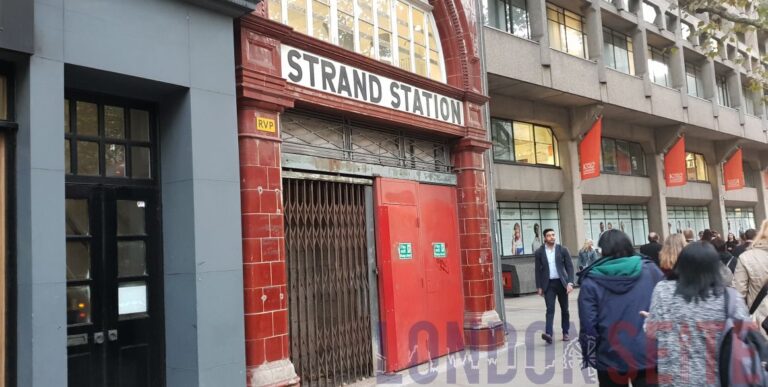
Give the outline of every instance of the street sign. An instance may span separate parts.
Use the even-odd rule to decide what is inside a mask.
[[[413,259],[412,244],[410,243],[399,243],[398,248],[398,252],[400,260],[401,259]]]
[[[446,258],[447,256],[446,248],[445,247],[445,243],[441,242],[437,242],[432,244],[433,250],[433,257],[436,258]]]

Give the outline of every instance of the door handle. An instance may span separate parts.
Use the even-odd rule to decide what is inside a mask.
[[[97,344],[103,344],[104,342],[104,333],[102,332],[98,332],[94,333],[94,342]]]
[[[108,331],[108,337],[109,341],[116,341],[118,338],[118,331],[117,329],[113,329]]]

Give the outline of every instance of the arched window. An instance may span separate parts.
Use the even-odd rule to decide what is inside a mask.
[[[434,80],[445,82],[445,69],[441,45],[430,6],[417,0],[412,3],[396,0],[268,0],[269,19],[289,25],[297,31],[396,66]]]

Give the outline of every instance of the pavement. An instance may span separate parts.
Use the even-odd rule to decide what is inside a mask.
[[[580,348],[577,338],[578,327],[577,290],[570,294],[571,342],[563,342],[560,330],[560,310],[557,306],[554,325],[555,335],[553,344],[547,345],[540,337],[544,329],[545,310],[544,299],[537,295],[532,295],[505,299],[505,307],[508,324],[506,345],[495,352],[486,352],[464,351],[435,359],[428,363],[391,375],[381,374],[350,385],[354,387],[388,386],[415,386],[419,385],[464,387],[509,384],[516,386],[597,386],[597,377],[594,370],[581,370]]]

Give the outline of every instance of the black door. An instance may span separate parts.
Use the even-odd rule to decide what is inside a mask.
[[[67,184],[66,202],[68,363],[69,387],[90,386],[162,386],[164,378],[162,299],[162,269],[159,196],[157,189],[136,187],[114,187],[92,184]]]

